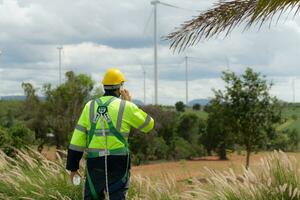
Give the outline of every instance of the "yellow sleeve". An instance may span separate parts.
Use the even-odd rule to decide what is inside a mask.
[[[69,147],[69,149],[76,151],[83,152],[86,147],[86,141],[88,133],[88,127],[90,126],[89,113],[90,102],[88,102],[85,106],[83,110],[76,126],[75,127],[71,140]]]
[[[126,105],[125,111],[127,118],[127,120],[126,121],[133,127],[145,133],[146,133],[152,130],[154,126],[154,122],[153,118],[142,110],[140,109],[134,104],[130,102],[126,102],[127,106]]]

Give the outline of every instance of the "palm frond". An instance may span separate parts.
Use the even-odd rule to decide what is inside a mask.
[[[228,35],[231,31],[243,22],[246,24],[245,28],[248,28],[255,24],[263,25],[265,22],[270,21],[270,26],[276,13],[279,13],[278,20],[282,14],[288,10],[292,10],[293,8],[297,8],[294,14],[297,14],[300,8],[300,0],[234,0],[232,1],[221,1],[217,3],[210,9],[202,13],[193,19],[182,24],[180,28],[169,34],[166,39],[170,41],[172,49],[180,51],[184,50],[186,47],[195,45],[197,43],[202,39],[207,39],[224,32]]]

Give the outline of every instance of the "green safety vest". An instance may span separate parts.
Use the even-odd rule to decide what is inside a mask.
[[[96,116],[98,107],[96,101],[92,100],[87,103],[84,108],[77,124],[73,133],[71,141],[69,147],[69,149],[76,151],[82,152],[86,150],[91,158],[94,155],[101,156],[105,156],[106,146],[105,136],[102,135],[102,129],[100,121],[96,124],[95,133],[93,137],[89,139],[88,134],[91,128],[92,123]],[[138,129],[143,132],[148,132],[153,129],[154,125],[154,120],[146,113],[142,110],[138,108],[135,104],[128,101],[122,100],[116,97],[108,106],[108,115],[109,115],[113,125],[118,132],[127,140],[132,127]],[[128,152],[124,151],[116,151],[119,149],[126,149],[124,143],[123,143],[108,130],[110,130],[108,125],[105,121],[105,128],[107,140],[107,145],[108,155],[127,155]],[[100,98],[102,103],[105,103],[113,97],[111,96],[105,96]]]

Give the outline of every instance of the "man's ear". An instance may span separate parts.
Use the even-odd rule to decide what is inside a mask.
[[[119,96],[121,96],[121,89],[119,87],[116,91],[116,94]]]

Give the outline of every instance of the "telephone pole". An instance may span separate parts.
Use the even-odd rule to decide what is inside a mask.
[[[61,46],[57,47],[57,48],[59,52],[59,85],[61,85],[61,81],[62,83],[61,78],[61,53],[63,48],[64,47]]]

